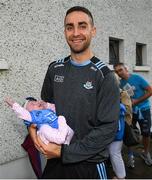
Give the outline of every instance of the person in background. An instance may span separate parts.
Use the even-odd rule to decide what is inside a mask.
[[[87,8],[79,6],[75,6],[67,10],[64,21],[64,32],[66,40],[70,48],[71,52],[69,56],[52,63],[49,66],[44,81],[41,93],[42,99],[47,102],[55,103],[56,111],[57,115],[62,114],[66,119],[68,124],[74,131],[74,135],[69,145],[59,145],[52,143],[46,145],[42,143],[35,133],[36,131],[34,127],[29,127],[29,131],[37,149],[47,157],[47,163],[42,176],[45,179],[49,178],[56,179],[54,178],[63,179],[107,179],[105,163],[109,155],[108,152],[108,146],[114,139],[117,130],[119,115],[120,104],[119,89],[114,73],[99,59],[93,54],[90,46],[92,38],[96,35],[96,31],[92,14]]]
[[[120,88],[120,102],[122,102],[125,106],[126,110],[125,115],[125,129],[128,127],[132,125],[132,103],[131,98],[127,91]],[[132,146],[128,146],[127,144],[128,152],[128,158],[127,167],[132,168],[136,167],[135,166],[135,162],[132,150]],[[119,78],[118,74],[115,73],[116,76],[118,81],[119,87],[120,85],[120,76]],[[127,134],[123,135],[126,137]],[[124,134],[127,131],[125,130]],[[130,135],[129,136],[130,138]]]
[[[135,126],[138,121],[140,127],[142,136],[143,138],[142,143],[143,141],[143,150],[140,155],[141,157],[148,166],[150,166],[152,165],[152,161],[151,156],[149,151],[150,145],[150,136],[151,120],[150,103],[149,98],[151,97],[152,93],[152,88],[148,82],[141,76],[136,74],[130,73],[129,72],[126,66],[122,63],[118,63],[114,65],[114,69],[115,71],[121,79],[120,82],[120,88],[127,91],[130,96],[132,101],[133,113],[133,125]],[[133,152],[131,151],[130,150],[129,155],[133,163],[134,159]]]

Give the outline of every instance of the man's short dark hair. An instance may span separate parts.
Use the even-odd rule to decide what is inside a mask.
[[[73,12],[78,11],[82,12],[86,14],[90,17],[92,25],[94,25],[94,22],[92,14],[87,8],[80,6],[73,6],[75,7],[71,7],[71,8],[67,10],[65,18],[66,18],[67,15]]]
[[[120,66],[124,66],[125,68],[125,64],[121,62],[117,62],[119,63],[115,63],[113,66],[114,70],[116,68],[114,67]]]

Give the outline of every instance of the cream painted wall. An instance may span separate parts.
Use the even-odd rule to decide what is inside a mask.
[[[70,52],[66,44],[63,33],[63,20],[66,10],[72,6],[77,5],[85,6],[90,9],[94,16],[95,22],[97,29],[97,35],[92,43],[92,47],[96,55],[104,61],[108,63],[109,56],[109,52],[108,48],[109,44],[109,37],[119,38],[124,40],[124,47],[122,56],[122,60],[129,65],[131,71],[135,65],[136,54],[135,53],[135,48],[136,42],[147,44],[147,64],[150,68],[150,71],[146,72],[137,72],[143,75],[152,84],[152,74],[151,70],[152,66],[152,4],[152,0],[80,0],[13,0],[0,0],[0,59],[5,59],[9,67],[9,70],[0,70],[0,125],[1,129],[0,134],[0,164],[4,164],[13,161],[18,160],[26,155],[20,145],[23,141],[27,132],[23,124],[3,102],[4,97],[10,95],[17,101],[22,104],[26,96],[35,96],[36,98],[40,98],[40,92],[45,73],[50,62],[51,62],[65,56]]]

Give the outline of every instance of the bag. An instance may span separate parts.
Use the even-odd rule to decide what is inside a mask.
[[[127,147],[132,146],[138,145],[140,142],[140,132],[138,128],[136,126],[135,129],[132,125],[128,125],[125,121],[125,127],[123,141],[124,143]]]

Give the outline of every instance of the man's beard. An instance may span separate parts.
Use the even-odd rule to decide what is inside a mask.
[[[90,44],[91,43],[87,43],[82,47],[78,49],[76,48],[74,48],[68,43],[72,53],[77,54],[81,54],[82,53],[89,48]]]

